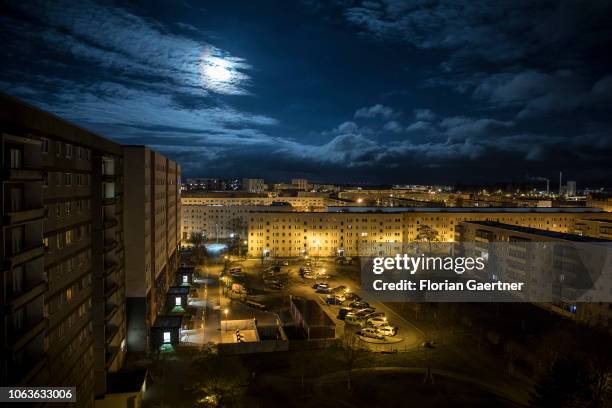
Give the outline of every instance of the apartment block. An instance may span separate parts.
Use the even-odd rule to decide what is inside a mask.
[[[597,238],[612,240],[612,219],[596,218],[594,219],[585,219],[576,221],[574,228],[574,233],[580,235]]]
[[[612,240],[567,233],[558,232],[488,221],[470,221],[460,223],[456,228],[455,254],[463,256],[481,256],[484,250],[490,260],[495,258],[495,275],[505,282],[525,282],[529,284],[529,291],[522,294],[537,305],[558,314],[588,325],[612,330],[612,303],[600,301],[609,297],[612,278],[609,265],[599,258],[612,250]],[[582,294],[577,288],[585,288],[585,281],[592,284],[592,294]],[[543,299],[545,294],[552,299],[549,303],[536,300]],[[575,296],[585,300],[592,298],[590,302],[576,302]],[[597,278],[593,283],[593,276]]]
[[[263,179],[243,178],[242,181],[242,190],[245,191],[253,193],[259,193],[264,191],[264,187],[265,183]]]
[[[428,226],[436,232],[435,239],[442,242],[453,242],[455,238],[455,227],[460,223],[466,221],[491,221],[560,232],[572,232],[577,220],[599,218],[612,219],[612,214],[608,214],[596,209],[574,208],[499,208],[475,209],[453,208],[405,208],[329,207],[327,212],[294,212],[290,213],[274,212],[251,213],[248,224],[248,240],[249,256],[259,257],[265,254],[269,256],[290,257],[305,254],[313,254],[323,256],[333,256],[339,254],[357,256],[364,247],[371,248],[378,246],[385,249],[400,248],[401,244],[417,241],[421,227]]]
[[[117,144],[7,96],[0,96],[0,129],[2,137],[2,257],[3,261],[2,322],[2,354],[1,377],[2,385],[77,386],[77,406],[92,406],[95,398],[106,393],[106,374],[120,369],[125,355],[124,259],[122,209],[122,148]]]
[[[182,217],[179,190],[181,173],[180,166],[162,155],[143,146],[125,146],[123,150],[125,159],[124,168],[126,190],[125,195],[125,243],[128,255],[126,262],[126,287],[128,326],[128,345],[131,351],[146,352],[149,348],[150,330],[159,314],[163,314],[167,289],[175,284]]]
[[[183,227],[182,238],[186,240],[190,237],[192,233],[202,233],[207,237],[211,239],[224,239],[236,237],[246,237],[247,233],[249,214],[252,212],[264,212],[269,210],[285,212],[293,210],[293,207],[285,203],[279,203],[279,205],[272,205],[268,206],[260,205],[198,205],[188,204],[184,206],[182,211],[183,217],[182,223]]]

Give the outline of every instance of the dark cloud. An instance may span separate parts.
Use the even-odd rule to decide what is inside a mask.
[[[219,176],[264,176],[275,180],[297,176],[341,182],[446,182],[520,179],[527,173],[542,175],[562,170],[585,182],[607,182],[612,176],[609,163],[612,158],[612,3],[600,1],[491,2],[455,1],[345,0],[288,5],[282,9],[274,2],[231,4],[210,1],[204,10],[188,2],[117,6],[91,1],[64,1],[53,2],[9,3],[0,17],[0,33],[3,43],[0,89],[93,130],[126,143],[145,143],[182,162],[186,175]]]

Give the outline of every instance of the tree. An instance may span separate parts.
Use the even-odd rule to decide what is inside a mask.
[[[358,361],[365,359],[368,355],[367,349],[361,345],[359,339],[354,332],[345,331],[343,336],[340,342],[336,343],[332,346],[332,351],[339,362],[343,365],[347,372],[347,390],[351,390],[352,371]]]
[[[592,406],[593,396],[593,387],[595,383],[595,379],[585,362],[575,357],[563,357],[556,360],[549,369],[540,379],[536,385],[534,391],[531,396],[530,406],[540,408],[575,408]]]
[[[193,255],[195,263],[199,265],[202,264],[205,258],[205,248],[204,244],[206,239],[205,235],[201,232],[192,232],[188,240],[188,241],[193,247]]]
[[[429,253],[433,252],[432,251],[432,241],[439,241],[438,236],[439,235],[438,231],[431,227],[427,225],[421,225],[418,233],[416,239],[422,242],[427,242],[429,247]]]
[[[591,329],[583,331],[583,346],[581,347],[588,367],[593,377],[594,382],[592,387],[593,397],[593,402],[592,407],[612,406],[612,347],[610,346],[612,342],[609,334],[604,331]]]
[[[194,384],[191,388],[196,397],[196,406],[203,407],[225,407],[240,406],[245,396],[247,386],[250,377],[248,371],[242,364],[239,358],[235,356],[220,356],[213,347],[208,347],[203,350],[194,358],[193,362],[200,370],[201,375],[198,376],[199,381]]]

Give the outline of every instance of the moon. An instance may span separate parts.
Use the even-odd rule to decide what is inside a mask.
[[[204,67],[203,73],[205,77],[213,81],[222,82],[227,82],[232,78],[232,74],[231,70],[227,67],[220,64],[211,64]]]

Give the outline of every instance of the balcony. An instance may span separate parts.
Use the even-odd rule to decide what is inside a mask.
[[[106,368],[110,367],[117,356],[120,348],[117,346],[108,346],[106,350]]]
[[[118,242],[116,240],[112,239],[106,239],[104,243],[104,252],[108,252],[114,249],[118,246]]]
[[[119,331],[119,326],[112,324],[110,324],[106,326],[105,340],[106,340],[107,345],[112,342],[112,341]]]
[[[115,204],[117,200],[116,197],[110,197],[108,198],[103,198],[102,201],[102,205],[104,206],[113,205]]]
[[[3,179],[11,181],[43,181],[43,175],[42,171],[37,169],[19,168],[10,168],[8,169],[4,169],[3,174],[4,175]]]
[[[11,382],[19,386],[24,386],[30,383],[32,379],[34,379],[44,366],[46,365],[47,361],[44,354],[39,354],[27,357],[16,366],[10,370]]]
[[[113,282],[110,283],[105,286],[105,292],[104,296],[107,298],[111,296],[119,289],[119,285]]]
[[[106,261],[105,260],[104,267],[105,275],[108,275],[112,273],[117,269],[118,265],[118,263],[114,261],[110,260]]]
[[[25,209],[17,211],[11,212],[7,212],[4,217],[4,221],[5,225],[13,225],[33,221],[38,220],[44,218],[45,214],[45,210],[42,206],[37,208],[29,209]]]
[[[28,262],[42,256],[44,256],[45,250],[44,246],[41,244],[39,244],[23,250],[15,254],[11,255],[7,255],[5,259],[5,267],[9,268]]]
[[[32,286],[13,296],[13,297],[9,304],[12,309],[16,309],[30,302],[37,297],[43,295],[47,289],[47,283],[43,281]]]
[[[14,332],[12,337],[13,343],[12,349],[15,351],[19,350],[33,339],[40,333],[45,329],[47,323],[46,319],[42,318],[37,321],[31,324],[27,325],[27,320],[26,323],[27,327],[18,332]]]
[[[116,312],[119,308],[120,307],[113,303],[107,303],[105,306],[105,320],[108,321],[113,318]]]
[[[103,222],[103,228],[106,229],[112,228],[118,225],[118,221],[116,218],[112,218],[106,217],[105,218]]]

